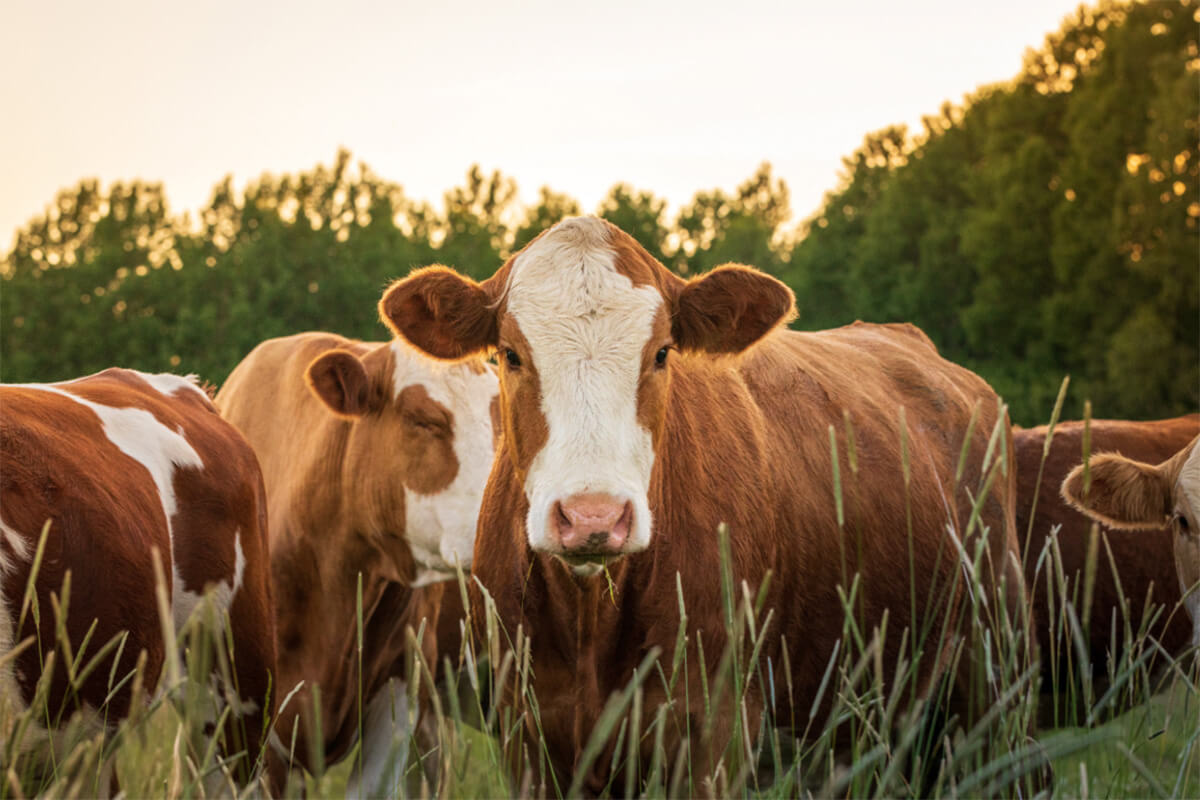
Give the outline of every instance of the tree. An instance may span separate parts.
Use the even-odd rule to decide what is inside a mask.
[[[847,323],[864,316],[851,298],[853,289],[850,270],[865,231],[866,220],[871,217],[884,187],[906,159],[907,133],[903,127],[892,127],[865,137],[863,144],[850,156],[843,159],[843,171],[838,188],[826,194],[822,207],[814,216],[803,223],[802,236],[791,253],[790,266],[782,275],[796,292],[799,315],[798,325],[806,329],[822,329]]]
[[[789,194],[785,182],[773,177],[770,164],[764,162],[750,178],[739,186],[735,194],[729,195],[719,189],[697,193],[692,202],[681,211],[677,224],[680,246],[687,273],[701,273],[727,262],[747,263],[773,275],[782,274],[787,258],[787,243],[780,240],[781,226],[790,217]]]
[[[511,249],[514,252],[521,249],[540,233],[564,218],[579,215],[580,211],[578,203],[568,195],[555,192],[548,187],[542,187],[539,191],[539,203],[526,211],[524,220],[515,233]]]
[[[667,202],[648,191],[637,190],[625,183],[619,183],[611,188],[600,204],[597,214],[632,236],[656,259],[668,267],[674,267],[673,251],[668,242],[670,231],[664,220]]]
[[[489,176],[484,175],[478,165],[473,165],[468,172],[466,185],[452,189],[445,194],[446,215],[444,220],[431,234],[431,239],[441,238],[440,242],[434,241],[440,260],[475,278],[484,278],[494,272],[511,248],[513,239],[511,225],[517,193],[516,181],[505,177],[497,170]]]

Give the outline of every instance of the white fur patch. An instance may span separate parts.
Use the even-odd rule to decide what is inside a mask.
[[[394,398],[406,387],[419,384],[424,387],[430,398],[448,408],[454,417],[453,445],[459,469],[450,485],[435,494],[423,494],[405,488],[406,518],[406,536],[418,565],[417,585],[454,578],[456,564],[469,571],[472,559],[477,522],[483,493],[491,468],[494,451],[490,406],[499,389],[497,377],[490,368],[476,374],[468,365],[438,362],[418,352],[406,343],[396,339],[391,345],[394,358]]]
[[[170,555],[173,575],[172,611],[177,629],[182,626],[199,600],[201,596],[185,589],[174,558],[174,546],[172,521],[177,509],[173,478],[176,467],[204,468],[204,462],[182,434],[171,430],[162,424],[148,411],[132,407],[116,408],[98,404],[73,394],[61,387],[71,387],[71,382],[53,385],[25,384],[22,388],[41,390],[67,398],[92,410],[100,420],[106,437],[120,450],[144,466],[156,486],[165,516],[172,551]]]
[[[637,421],[637,393],[643,353],[663,298],[654,286],[635,287],[630,279],[617,271],[607,229],[595,218],[569,218],[556,225],[521,254],[512,266],[506,306],[529,344],[542,389],[541,409],[548,425],[548,441],[530,465],[524,489],[530,505],[526,526],[530,544],[536,550],[552,550],[548,522],[555,503],[582,492],[604,493],[633,502],[634,519],[626,550],[644,549],[650,541],[651,519],[647,496],[654,459],[651,433]]]
[[[4,540],[8,549],[12,551],[17,561],[28,563],[31,557],[31,549],[26,539],[0,519],[0,535]],[[10,574],[15,567],[15,565],[4,548],[0,548],[0,577]],[[4,601],[1,597],[0,602]]]
[[[1174,552],[1177,560],[1177,570],[1181,584],[1181,590],[1185,592],[1192,591],[1183,600],[1193,623],[1192,645],[1200,648],[1200,588],[1184,585],[1184,575],[1193,576],[1200,574],[1200,565],[1194,561],[1200,558],[1200,547],[1195,546],[1196,539],[1200,538],[1200,530],[1196,530],[1200,523],[1200,443],[1196,443],[1181,470],[1177,488],[1181,500],[1190,507],[1181,510],[1188,515],[1193,529],[1191,533],[1192,543],[1177,542]],[[1193,559],[1192,563],[1185,568],[1185,559]]]
[[[1193,634],[1191,642],[1193,647],[1200,648],[1200,589],[1190,595],[1184,600],[1185,606],[1192,619],[1193,625]]]
[[[225,615],[220,612],[230,613],[234,598],[242,583],[246,561],[241,542],[241,528],[235,532],[234,542],[235,552],[235,564],[234,573],[229,580],[218,582],[210,588],[218,617],[216,622],[218,634],[224,632]],[[199,604],[204,595],[184,589],[182,593],[193,609]],[[177,629],[187,618],[176,619]]]
[[[19,714],[25,710],[21,692],[16,680],[14,659],[0,665],[0,725],[11,719],[10,714]],[[15,623],[13,610],[8,607],[5,593],[0,592],[0,658],[11,652],[15,646]],[[17,539],[23,547],[25,542],[18,537],[12,529],[0,522],[0,529],[6,540]],[[7,562],[3,551],[0,551],[0,578],[9,573],[13,565]]]
[[[0,585],[6,576],[11,575],[17,566],[16,561],[28,563],[31,557],[30,548],[26,540],[15,530],[0,520],[0,534],[8,548],[0,548]],[[19,687],[16,681],[15,665],[12,659],[0,665],[0,725],[6,719],[5,715],[11,713],[20,713],[24,708]],[[9,607],[4,593],[0,591],[0,659],[13,650],[16,644],[15,637],[15,621],[13,611]],[[11,558],[8,553],[9,548],[13,554]]]
[[[400,789],[407,763],[409,745],[415,720],[411,719],[405,682],[393,677],[368,703],[364,716],[362,751],[362,769],[351,774],[346,789],[346,798],[379,797],[399,797],[404,794]]]
[[[1181,470],[1178,485],[1186,501],[1190,506],[1194,517],[1200,519],[1200,442],[1192,450]]]
[[[164,395],[169,397],[180,391],[192,391],[208,401],[208,395],[197,385],[198,377],[193,374],[181,376],[170,373],[148,374],[137,371],[133,371],[158,391]]]

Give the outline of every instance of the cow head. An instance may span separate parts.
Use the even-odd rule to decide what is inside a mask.
[[[1158,466],[1137,462],[1115,453],[1107,453],[1093,456],[1088,465],[1090,484],[1085,492],[1085,465],[1076,466],[1064,480],[1061,492],[1067,502],[1089,516],[1114,528],[1129,529],[1158,529],[1169,523],[1174,531],[1174,556],[1182,591],[1192,593],[1184,598],[1196,629],[1194,644],[1200,644],[1200,503],[1200,436],[1175,455]]]
[[[478,358],[456,364],[434,361],[398,340],[359,356],[346,350],[332,350],[316,358],[308,367],[307,378],[311,390],[332,412],[351,421],[354,427],[345,452],[345,481],[355,487],[355,503],[365,507],[366,527],[380,537],[385,550],[399,542],[399,533],[416,563],[416,585],[452,575],[455,566],[470,567],[478,514],[493,455],[497,408],[497,379],[493,369]]]
[[[439,265],[418,271],[391,286],[380,301],[381,314],[399,335],[436,358],[453,360],[484,352],[495,352],[499,366],[504,449],[529,503],[524,527],[532,550],[558,555],[581,574],[594,574],[607,559],[647,548],[651,538],[650,480],[665,422],[668,389],[674,361],[682,354],[735,354],[750,346],[794,313],[793,295],[782,283],[747,267],[729,265],[687,282],[665,269],[628,235],[598,218],[569,218],[547,230],[481,284]]]

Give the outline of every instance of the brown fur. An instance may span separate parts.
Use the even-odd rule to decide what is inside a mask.
[[[316,358],[306,370],[306,379],[310,388],[334,413],[347,418],[360,417],[370,410],[368,390],[369,380],[363,363],[351,352],[334,350]]]
[[[0,503],[5,523],[24,538],[32,556],[45,521],[51,521],[45,553],[36,582],[42,634],[55,628],[51,593],[58,595],[68,572],[72,579],[66,631],[73,648],[78,648],[94,621],[89,653],[125,630],[129,637],[118,664],[104,660],[84,683],[78,697],[67,698],[68,684],[60,651],[49,693],[50,711],[81,704],[100,709],[106,696],[110,670],[121,679],[145,651],[147,688],[152,691],[166,656],[155,596],[154,549],[167,584],[168,598],[172,590],[171,543],[157,488],[144,467],[110,442],[93,410],[58,395],[18,387],[0,387]],[[235,538],[239,536],[245,560],[242,582],[229,612],[240,695],[260,708],[231,727],[250,732],[251,740],[230,742],[232,752],[246,747],[252,755],[259,753],[265,716],[272,714],[277,677],[272,593],[268,577],[267,509],[261,473],[251,448],[231,426],[221,420],[208,400],[186,389],[167,397],[130,371],[111,369],[57,387],[102,406],[144,409],[171,430],[180,432],[205,463],[205,469],[179,468],[175,471],[174,559],[185,589],[198,594],[214,582],[232,583],[235,572]],[[17,657],[17,680],[27,705],[42,671],[37,646]],[[31,565],[17,561],[15,571],[3,576],[3,593],[10,613],[20,609]],[[132,703],[146,700],[131,696],[131,683],[126,683],[105,708],[110,726],[126,715]],[[36,634],[32,613],[16,636],[17,641]]]
[[[340,759],[352,746],[357,730],[356,598],[358,575],[362,574],[365,635],[361,694],[365,704],[391,677],[405,677],[406,625],[418,630],[422,618],[429,620],[422,648],[431,665],[437,661],[438,610],[444,589],[441,585],[412,589],[416,566],[406,540],[404,487],[429,494],[447,486],[459,469],[452,444],[453,415],[418,386],[407,386],[394,401],[392,395],[393,358],[388,344],[354,342],[333,334],[307,333],[263,342],[234,370],[216,397],[220,412],[245,434],[261,460],[272,517],[272,577],[276,592],[280,648],[281,694],[303,680],[306,686],[280,715],[281,736],[288,742],[293,725],[300,722],[298,757],[308,765],[311,750],[319,743],[329,763]],[[322,742],[311,742],[312,686],[320,685]]]
[[[384,295],[379,304],[380,316],[385,322],[400,317],[416,320],[453,320],[453,328],[449,330],[437,325],[416,325],[409,340],[426,352],[439,358],[457,360],[483,349],[479,342],[493,342],[496,334],[494,317],[486,313],[486,307],[492,298],[477,284],[463,284],[455,273],[447,267],[436,265],[412,273],[423,277],[420,281],[398,280]]]
[[[504,388],[499,395],[501,417],[504,433],[515,467],[522,480],[533,459],[548,440],[548,426],[540,407],[541,390],[540,379],[533,363],[530,346],[514,321],[507,319],[500,325],[499,352],[498,364],[501,384]],[[518,369],[509,366],[503,352],[510,348],[519,356],[522,363]]]
[[[1087,466],[1079,465],[1064,480],[1061,490],[1062,497],[1074,507],[1096,520],[1110,527],[1127,530],[1164,528],[1170,518],[1173,487],[1165,481],[1156,466],[1131,460],[1119,454],[1101,453],[1089,459]]]
[[[1045,426],[1014,431],[1018,484],[1017,526],[1022,540],[1026,576],[1033,596],[1033,617],[1043,662],[1043,689],[1058,675],[1061,679],[1066,667],[1053,668],[1051,643],[1054,625],[1047,596],[1048,567],[1037,564],[1052,529],[1060,526],[1058,541],[1065,577],[1081,584],[1086,571],[1092,521],[1063,498],[1059,491],[1070,471],[1082,461],[1084,423],[1067,421],[1056,426],[1050,447],[1042,467],[1047,430]],[[1172,536],[1164,524],[1170,509],[1160,508],[1152,514],[1161,524],[1134,536],[1115,531],[1112,525],[1100,524],[1092,603],[1089,616],[1088,650],[1093,674],[1105,675],[1107,660],[1122,654],[1109,652],[1114,617],[1118,629],[1117,646],[1122,649],[1126,613],[1120,609],[1121,592],[1127,598],[1129,622],[1135,632],[1146,625],[1147,606],[1163,610],[1148,632],[1170,653],[1179,653],[1187,646],[1191,633],[1186,614],[1179,610],[1180,591],[1170,560],[1157,555],[1170,551]],[[1094,420],[1089,423],[1092,453],[1119,453],[1136,460],[1156,464],[1174,455],[1200,431],[1200,414],[1152,422]],[[1102,486],[1093,484],[1089,497],[1097,498],[1104,494]],[[1093,455],[1093,469],[1102,456]]]
[[[739,353],[768,333],[778,325],[790,321],[795,315],[794,297],[790,289],[777,281],[747,267],[729,264],[689,281],[676,298],[672,332],[676,343],[682,348],[714,353]]]
[[[934,614],[961,622],[957,563],[945,526],[964,532],[992,429],[1000,424],[1002,452],[1012,452],[1007,423],[994,392],[978,377],[941,359],[925,337],[909,326],[852,325],[819,334],[776,330],[791,308],[791,293],[770,278],[743,267],[727,267],[691,281],[685,289],[627,235],[609,226],[618,269],[639,285],[662,286],[679,352],[670,353],[665,371],[646,368],[663,342],[654,340],[645,347],[637,419],[657,435],[649,501],[655,524],[650,547],[610,564],[611,594],[603,577],[579,580],[555,557],[531,551],[523,524],[528,508],[521,477],[530,453],[505,436],[485,494],[476,546],[475,575],[490,592],[510,637],[519,627],[532,636],[532,665],[542,727],[533,733],[564,788],[608,696],[623,686],[651,647],[672,653],[679,623],[675,576],[680,574],[689,623],[689,672],[674,698],[680,728],[690,716],[693,731],[703,716],[696,642],[702,639],[711,670],[724,644],[717,537],[718,524],[730,525],[733,576],[756,590],[769,572],[774,576],[766,598],[775,620],[762,657],[779,666],[787,639],[796,704],[779,712],[803,726],[843,623],[838,591],[857,572],[863,576],[860,611],[867,631],[891,615],[882,662],[896,664],[903,631],[926,620],[909,618],[911,583],[922,597],[938,591]],[[1007,588],[1003,599],[1013,617],[1022,614],[1024,602],[1014,524],[1014,471],[1008,468],[992,485],[983,508],[983,523],[991,530],[984,585]],[[501,392],[507,431],[540,414],[536,392],[519,393],[502,377]],[[456,322],[402,313],[391,320],[399,334],[411,337],[430,325],[452,337]],[[829,426],[837,432],[847,524],[836,524]],[[696,763],[710,769],[732,722],[727,711],[711,741],[692,741]],[[955,468],[972,413],[978,410],[962,482],[955,483]],[[594,792],[606,784],[612,752],[605,752],[585,784]],[[854,425],[858,472],[847,468],[844,413]],[[502,343],[516,340],[502,303],[491,307]],[[900,407],[912,470],[907,489],[901,467]],[[646,685],[645,706],[649,710],[668,700],[656,679]],[[405,288],[413,292],[470,293],[439,278],[436,286]],[[927,654],[921,681],[927,686],[945,659]],[[752,729],[765,701],[750,698]],[[495,346],[495,340],[462,342],[462,349]],[[419,272],[392,289],[425,280]],[[655,336],[668,333],[663,320],[655,320]],[[680,746],[677,738],[665,743],[670,755]],[[775,693],[787,697],[782,677]]]

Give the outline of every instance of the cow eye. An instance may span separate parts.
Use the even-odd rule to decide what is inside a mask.
[[[1182,512],[1177,510],[1174,515],[1174,520],[1178,525],[1181,533],[1185,535],[1189,534],[1189,523],[1187,517]]]
[[[655,367],[661,368],[665,366],[667,358],[669,347],[663,347],[657,351],[655,358]]]
[[[410,413],[403,416],[407,423],[418,429],[435,434],[442,434],[447,432],[448,428],[443,421],[436,420],[429,417]]]
[[[515,369],[521,367],[521,361],[518,355],[511,349],[505,349],[505,358],[508,366]]]

